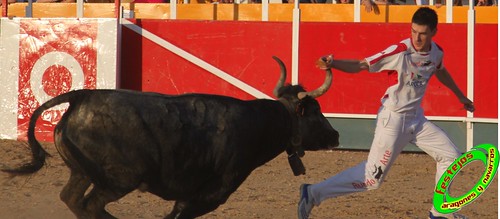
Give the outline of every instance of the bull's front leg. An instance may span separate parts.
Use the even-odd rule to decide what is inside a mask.
[[[176,201],[172,211],[171,210],[170,214],[165,217],[165,219],[192,219],[203,215],[212,211],[216,209],[220,206],[221,202],[213,201]]]
[[[238,175],[234,174],[229,174],[220,176],[212,177],[216,180],[209,180],[204,182],[202,187],[197,192],[198,196],[195,200],[183,201],[177,200],[171,213],[164,218],[169,219],[189,219],[201,216],[210,212],[216,209],[221,205],[225,203],[229,197],[241,184],[250,173],[246,174],[242,174]],[[229,171],[231,173],[233,173],[237,171]],[[221,179],[226,179],[223,181],[219,180]]]

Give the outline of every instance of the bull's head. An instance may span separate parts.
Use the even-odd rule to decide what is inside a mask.
[[[287,149],[287,152],[292,160],[289,160],[295,175],[304,174],[306,170],[297,170],[304,167],[294,167],[294,163],[299,163],[297,165],[302,165],[299,158],[304,155],[304,150],[312,151],[330,149],[339,145],[339,133],[333,128],[329,122],[323,115],[319,104],[316,98],[324,94],[329,88],[332,82],[332,73],[330,69],[326,70],[326,77],[324,83],[318,88],[312,91],[308,92],[300,85],[285,85],[286,75],[286,68],[283,62],[278,58],[273,56],[280,66],[281,74],[273,93],[286,107],[289,111],[293,121],[292,133],[293,137]]]

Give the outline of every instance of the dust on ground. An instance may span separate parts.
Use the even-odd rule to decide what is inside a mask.
[[[303,183],[316,183],[333,175],[366,159],[368,153],[364,151],[336,151],[307,152],[303,160],[307,170],[307,175],[295,177],[292,173],[285,154],[280,155],[270,162],[255,170],[226,203],[214,211],[200,218],[297,218],[296,208],[299,195],[298,188]],[[320,206],[313,209],[311,218],[339,218],[343,219],[372,218],[427,218],[432,202],[435,178],[435,161],[426,154],[403,153],[398,158],[380,189],[326,200]],[[38,172],[30,176],[12,177],[0,171],[0,218],[36,219],[41,218],[65,219],[75,217],[58,197],[69,176],[69,171],[51,143],[46,143],[42,146],[53,156],[47,158],[47,164]],[[117,218],[163,218],[170,210],[173,205],[173,201],[166,201],[151,194],[134,191],[118,201],[108,205],[107,210]],[[475,201],[458,212],[472,218],[489,219],[498,218],[498,180],[496,176],[488,189]],[[26,142],[8,140],[0,140],[0,167],[13,166],[30,159],[30,153]],[[460,196],[472,188],[486,169],[481,162],[473,162],[465,167],[454,180],[452,187],[452,195]]]

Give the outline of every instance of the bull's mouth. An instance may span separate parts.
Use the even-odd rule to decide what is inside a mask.
[[[330,144],[330,145],[318,147],[306,147],[305,151],[323,151],[332,150],[338,147],[340,145],[338,144]]]
[[[338,140],[333,140],[321,145],[316,145],[316,147],[312,147],[317,149],[315,150],[332,150],[338,147],[339,147],[340,144]]]
[[[331,145],[327,146],[327,150],[332,150],[338,147],[340,145],[338,143],[334,145]]]
[[[331,143],[333,144],[329,144],[325,147],[326,146],[321,147],[317,147],[317,149],[318,151],[323,150],[327,151],[328,150],[334,150],[334,149],[339,147],[339,143]]]
[[[331,150],[338,147],[340,144],[340,134],[339,136],[338,131],[333,137],[332,141],[331,142],[328,146],[328,149]]]
[[[338,141],[333,144],[329,145],[328,144],[328,149],[331,150],[335,148],[339,147],[340,143]]]

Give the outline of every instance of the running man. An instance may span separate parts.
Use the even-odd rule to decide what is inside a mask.
[[[460,90],[443,64],[443,51],[432,39],[437,31],[438,18],[435,11],[427,7],[417,9],[412,18],[411,29],[411,37],[389,47],[381,52],[362,60],[335,60],[332,55],[320,58],[317,62],[317,66],[322,69],[334,68],[347,73],[358,73],[363,70],[371,72],[379,72],[390,69],[397,78],[397,82],[387,89],[381,100],[382,104],[378,112],[374,137],[367,160],[355,166],[345,170],[317,184],[303,184],[300,188],[300,199],[298,207],[298,218],[303,219],[308,218],[314,206],[318,206],[325,199],[379,188],[397,157],[408,143],[412,143],[431,156],[437,162],[436,183],[447,168],[461,153],[443,130],[427,120],[421,107],[421,103],[430,79],[434,74],[440,82],[451,90],[468,111],[474,112],[474,105]],[[432,207],[429,213],[429,218],[467,218],[462,215],[456,214],[441,214]]]

